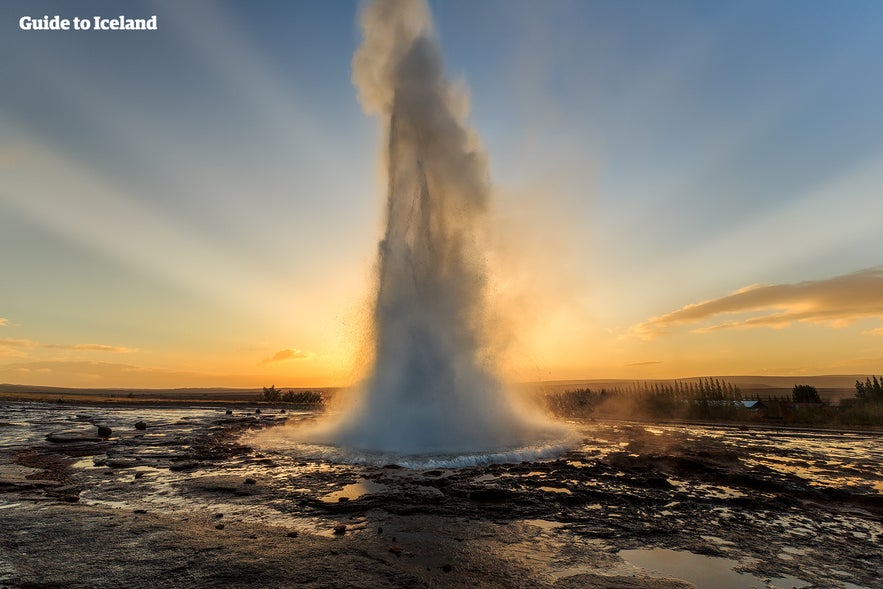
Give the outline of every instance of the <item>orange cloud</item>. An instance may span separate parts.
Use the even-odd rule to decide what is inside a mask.
[[[883,265],[849,274],[823,280],[774,285],[754,285],[740,289],[726,296],[686,306],[675,311],[649,319],[632,327],[630,333],[646,339],[667,333],[677,326],[698,323],[736,314],[754,314],[748,317],[724,321],[694,329],[694,333],[705,333],[722,330],[758,327],[783,328],[796,321],[843,327],[861,318],[874,317],[883,318]],[[875,334],[883,334],[882,328],[869,332]]]
[[[263,364],[267,364],[292,360],[303,359],[309,359],[312,355],[308,352],[297,349],[284,349],[279,351],[271,357],[263,360]]]
[[[25,348],[59,349],[89,351],[96,351],[118,353],[129,353],[137,351],[137,349],[103,344],[84,343],[80,344],[46,344],[24,339],[5,338],[0,340],[0,345],[8,347]]]
[[[4,326],[8,324],[8,320],[6,318],[0,317],[0,326]]]

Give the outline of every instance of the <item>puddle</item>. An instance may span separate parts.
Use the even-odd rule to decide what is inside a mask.
[[[524,521],[524,523],[533,526],[540,528],[546,531],[551,531],[559,528],[565,525],[559,522],[539,519],[529,519]]]
[[[644,570],[650,575],[676,578],[694,584],[697,589],[752,589],[756,588],[783,589],[799,589],[810,584],[794,577],[761,578],[748,573],[741,573],[734,570],[738,562],[730,559],[693,554],[689,552],[666,549],[621,550],[618,555],[629,564]]]
[[[384,484],[378,483],[368,480],[363,480],[359,482],[347,485],[341,489],[321,497],[322,501],[328,503],[336,503],[342,501],[355,500],[365,495],[378,493],[386,490],[388,486]]]

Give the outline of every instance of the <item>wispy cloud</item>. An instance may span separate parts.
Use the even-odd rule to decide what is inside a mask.
[[[846,326],[861,318],[876,317],[883,318],[883,265],[823,280],[773,285],[751,285],[719,298],[688,305],[669,313],[649,319],[632,327],[630,333],[648,339],[667,333],[679,326],[717,320],[717,322],[694,329],[694,333],[705,333],[722,330],[758,327],[783,328],[794,322],[826,324],[836,327]],[[723,321],[723,317],[738,315],[750,315]],[[868,333],[883,334],[883,327]]]
[[[309,352],[298,349],[284,349],[277,352],[271,357],[264,359],[262,363],[267,364],[302,359],[309,359],[313,355]]]
[[[37,348],[44,349],[57,349],[87,351],[96,351],[116,353],[129,353],[139,351],[135,348],[130,348],[119,346],[115,346],[104,344],[87,343],[71,344],[63,344],[41,343],[26,339],[4,338],[0,340],[0,345],[7,347],[33,349]]]
[[[6,318],[0,317],[0,326],[4,326],[8,324],[8,320]]]
[[[625,364],[625,366],[630,367],[637,367],[641,366],[658,365],[664,363],[661,361],[643,361],[639,362],[636,362]]]

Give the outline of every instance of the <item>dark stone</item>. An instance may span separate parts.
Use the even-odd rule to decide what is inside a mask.
[[[219,530],[223,530],[225,527],[226,526],[222,523],[218,523],[220,524],[216,524],[215,528]]]
[[[109,438],[112,434],[112,430],[110,427],[104,426],[98,426],[98,435],[103,438]]]
[[[346,524],[339,524],[333,527],[333,533],[337,535],[341,535],[345,533],[347,528]]]
[[[70,494],[71,495],[64,495],[63,498],[64,501],[70,503],[75,503],[79,501],[79,496]]]
[[[384,528],[380,527],[378,529],[378,534],[382,534],[383,533],[383,529]]]
[[[338,502],[345,502],[349,501],[349,497],[343,496],[338,498]]]
[[[138,514],[145,514],[148,512],[144,509],[135,509],[133,512],[133,513]]]
[[[219,518],[223,518],[224,516],[224,514],[222,513],[218,513],[214,515],[216,516],[214,517]]]
[[[507,489],[490,487],[489,488],[473,490],[469,494],[469,498],[478,502],[503,502],[516,497],[516,493]]]
[[[256,409],[255,412],[256,416],[257,415],[261,414],[261,410],[260,409]]]
[[[244,484],[251,485],[255,485],[257,481],[255,479],[251,478],[247,478],[244,480]]]
[[[225,411],[226,415],[232,415],[233,413],[233,411],[228,409],[228,410]]]
[[[94,442],[102,441],[102,438],[91,434],[75,431],[67,432],[61,431],[63,432],[52,432],[46,435],[47,440],[54,443],[71,443]]]
[[[388,550],[397,556],[401,556],[403,550],[401,546],[396,545],[394,546],[390,546]]]
[[[290,531],[285,535],[290,538],[295,538],[299,535],[297,531]]]
[[[134,424],[135,429],[138,430],[146,430],[147,426],[147,424],[143,421],[139,421]]]
[[[284,409],[281,409],[280,413],[284,414],[285,412],[286,414],[286,409],[282,408]]]
[[[140,479],[144,477],[145,473],[143,471],[139,471],[134,474],[134,478],[136,479]]]
[[[452,571],[452,566],[449,564],[445,564],[442,568],[443,572],[447,573]]]

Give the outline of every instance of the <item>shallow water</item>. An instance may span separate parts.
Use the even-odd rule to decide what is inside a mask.
[[[552,449],[541,459],[522,464],[515,455],[479,456],[373,456],[369,462],[361,452],[289,444],[274,448],[249,448],[250,433],[287,422],[290,428],[314,418],[311,413],[237,407],[230,416],[221,408],[78,407],[8,402],[0,407],[0,466],[22,469],[12,461],[20,452],[67,456],[72,470],[71,481],[81,503],[121,510],[141,510],[187,516],[195,513],[276,526],[332,537],[336,523],[346,521],[349,534],[367,533],[371,513],[428,513],[474,521],[523,523],[527,539],[501,545],[499,554],[539,568],[551,580],[601,570],[603,574],[673,576],[703,587],[883,587],[877,569],[883,526],[878,510],[883,456],[881,437],[871,434],[840,434],[682,425],[652,425],[623,422],[573,422],[582,437],[574,450]],[[110,426],[114,434],[106,441],[57,445],[46,440],[47,433],[74,430],[93,435],[97,425]],[[21,496],[0,494],[3,511],[23,508]],[[706,574],[731,585],[704,584]],[[148,424],[145,430],[135,430],[137,420]]]
[[[761,578],[751,574],[734,570],[739,563],[731,559],[694,554],[688,552],[665,549],[622,550],[619,555],[626,563],[640,568],[654,576],[672,577],[690,582],[700,589],[749,589],[762,587],[772,589],[799,589],[810,584],[795,577]]]

